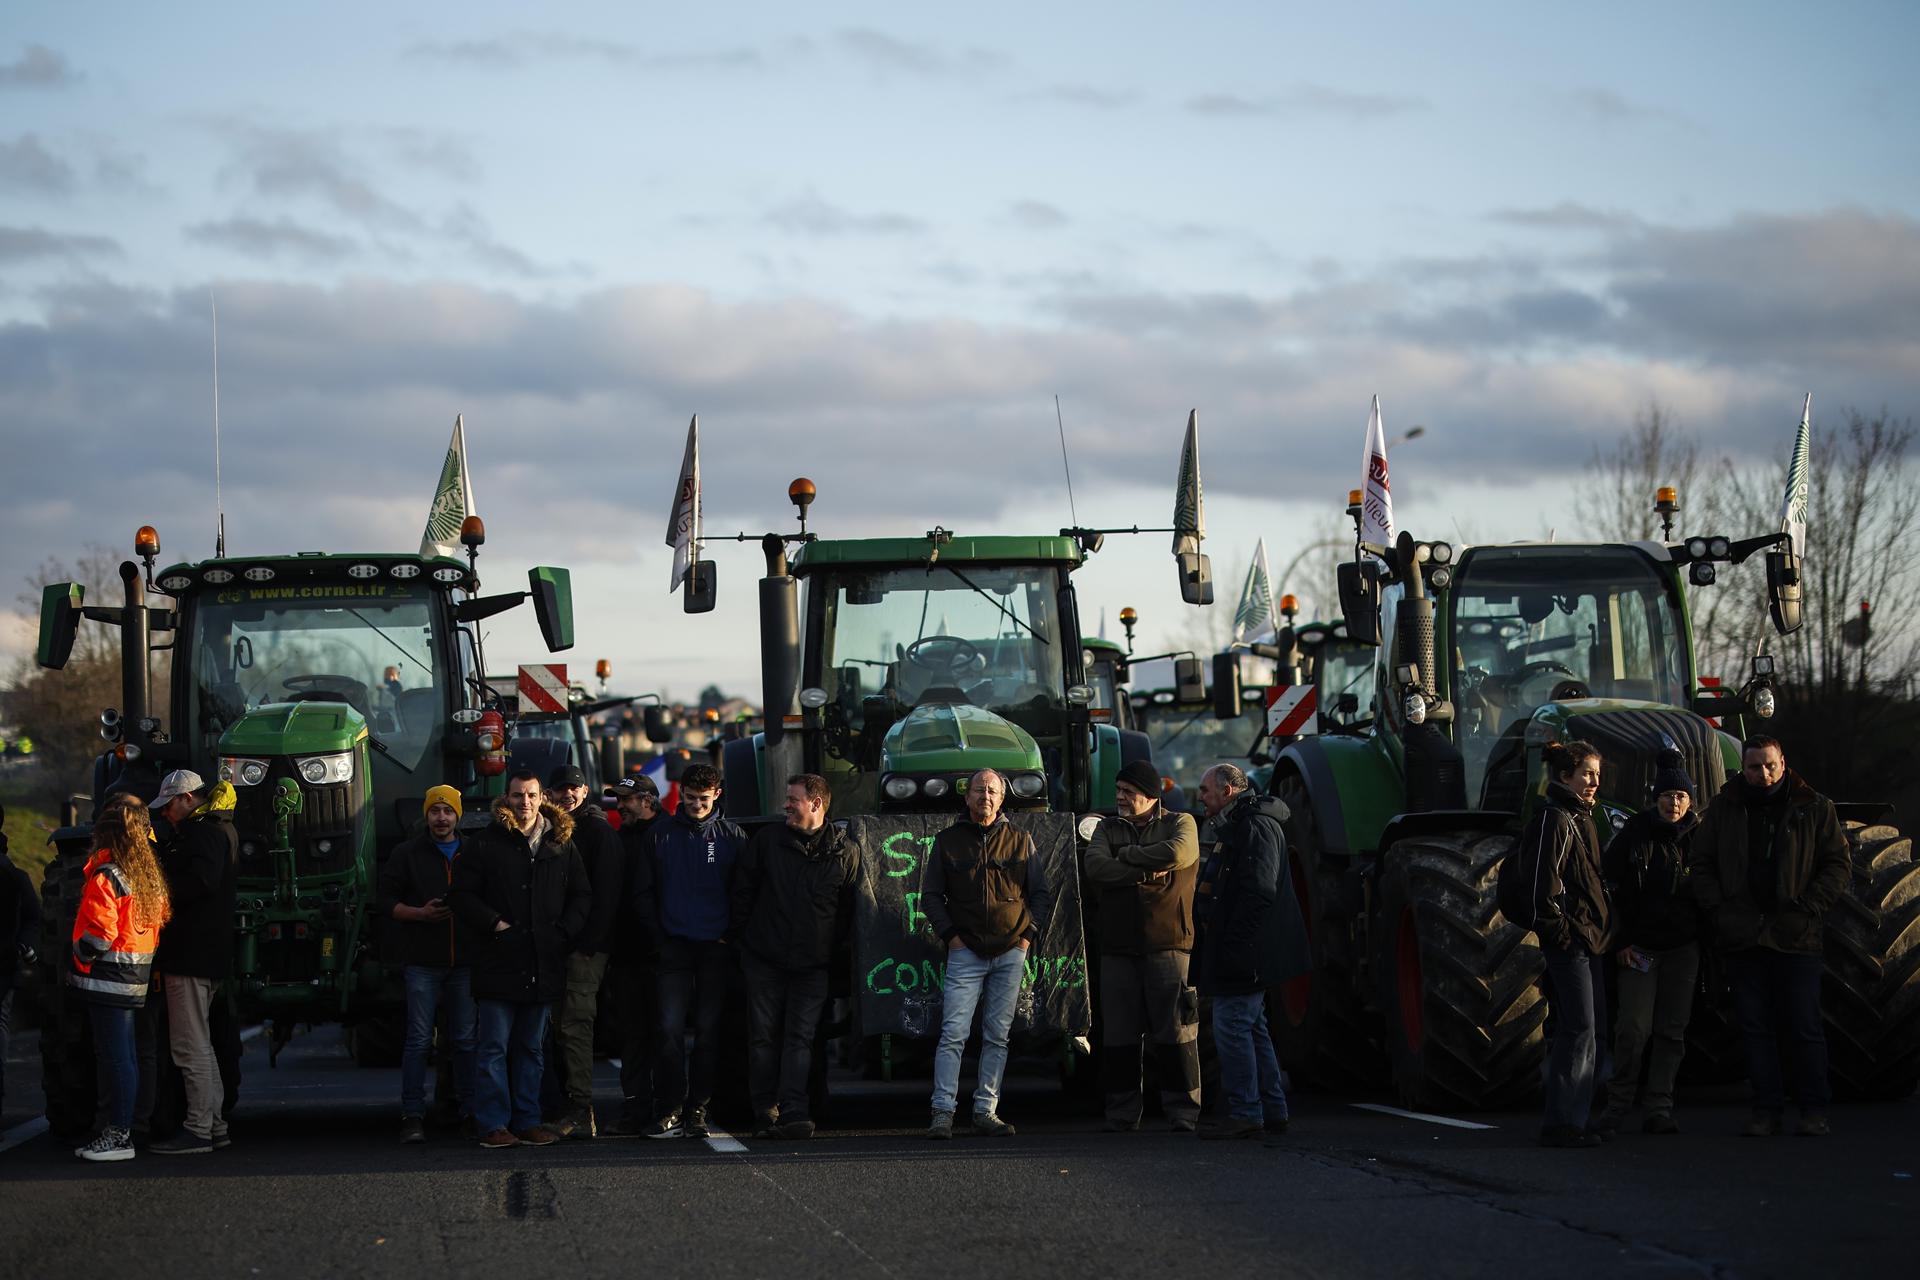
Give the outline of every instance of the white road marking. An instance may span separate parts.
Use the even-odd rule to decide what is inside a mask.
[[[0,1154],[22,1144],[48,1130],[49,1123],[45,1116],[40,1116],[24,1122],[0,1135]]]
[[[257,1024],[242,1031],[239,1037],[240,1042],[244,1044],[264,1034],[268,1028],[266,1023]]]
[[[1451,1127],[1470,1130],[1494,1130],[1497,1126],[1407,1110],[1378,1104],[1351,1104],[1354,1108]]]
[[[746,1146],[724,1130],[710,1127],[706,1142],[714,1152],[724,1154],[742,1154],[748,1150]]]

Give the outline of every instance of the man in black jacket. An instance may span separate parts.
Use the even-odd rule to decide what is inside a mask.
[[[749,1087],[756,1120],[755,1137],[811,1138],[814,1131],[808,1097],[815,1035],[829,994],[829,965],[849,921],[859,864],[842,831],[826,822],[832,792],[823,776],[800,773],[788,778],[785,803],[786,824],[761,828],[733,866],[729,934],[739,944],[750,1000]]]
[[[425,1073],[438,1010],[444,1003],[453,1053],[453,1084],[462,1121],[472,1125],[477,1023],[468,955],[472,942],[454,921],[449,900],[463,841],[457,826],[464,810],[458,790],[442,784],[428,789],[423,800],[424,828],[395,847],[380,866],[375,909],[394,920],[402,960],[406,1005],[406,1028],[402,1056],[401,1143],[425,1142]]]
[[[623,1136],[637,1136],[647,1131],[654,1119],[654,1061],[657,1053],[656,1020],[657,947],[652,930],[641,922],[634,902],[652,892],[651,831],[662,815],[657,786],[650,777],[624,778],[612,788],[623,823],[618,831],[625,866],[609,956],[610,978],[616,1004],[621,1048],[620,1081],[623,1098],[620,1116],[610,1132]]]
[[[544,1063],[544,1038],[552,1005],[564,994],[567,957],[586,929],[593,898],[582,860],[572,841],[572,817],[545,801],[538,774],[522,768],[508,778],[505,796],[494,806],[492,823],[468,843],[455,867],[452,907],[458,920],[475,936],[472,983],[479,1011],[474,1116],[482,1147],[497,1149],[521,1144],[548,1145],[557,1139],[540,1125],[539,1091]]]
[[[587,1139],[596,1135],[596,1123],[592,1104],[594,1029],[616,919],[620,911],[625,880],[625,859],[621,840],[600,807],[588,801],[589,788],[584,773],[576,766],[561,766],[548,779],[548,792],[555,805],[574,820],[573,840],[583,862],[594,898],[586,926],[567,958],[565,995],[556,1011],[556,1037],[561,1051],[558,1065],[566,1099],[564,1111],[545,1126],[558,1137]]]
[[[235,792],[230,783],[217,783],[210,792],[200,776],[188,769],[168,773],[151,808],[174,828],[159,850],[173,914],[161,933],[153,965],[165,992],[170,1053],[184,1080],[187,1112],[181,1132],[149,1145],[155,1154],[201,1154],[230,1145],[226,1122],[222,1114],[223,1086],[211,1035],[210,1018],[215,991],[232,972],[238,841],[233,822]]]
[[[4,1114],[4,1070],[8,1049],[8,1032],[13,988],[19,972],[32,962],[41,921],[39,897],[26,872],[13,864],[8,854],[7,837],[0,831],[0,1115]],[[0,804],[0,823],[4,823],[5,809]]]

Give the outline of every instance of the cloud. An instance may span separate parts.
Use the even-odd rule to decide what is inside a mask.
[[[122,249],[117,240],[102,236],[48,232],[42,229],[0,226],[0,264],[50,259],[76,260],[93,257],[121,255]]]
[[[518,70],[543,62],[598,62],[611,66],[652,71],[753,70],[765,66],[765,56],[751,45],[678,52],[654,52],[626,43],[556,32],[522,31],[485,39],[416,42],[402,51],[403,58],[487,70]]]
[[[1137,104],[1142,97],[1136,90],[1073,83],[1052,85],[1028,96],[1033,99],[1104,111],[1118,110]]]
[[[11,142],[0,140],[0,191],[49,196],[69,195],[75,186],[75,175],[71,165],[48,150],[35,134],[28,133]]]
[[[1572,201],[1563,201],[1551,206],[1531,208],[1511,208],[1496,210],[1487,216],[1494,221],[1537,230],[1556,231],[1623,231],[1641,226],[1641,219],[1624,211],[1599,209]]]
[[[907,41],[871,28],[845,28],[835,33],[835,42],[840,49],[877,72],[932,77],[975,75],[1005,66],[1006,59],[999,54],[975,46],[953,53],[932,45]]]
[[[541,263],[522,251],[495,238],[485,218],[473,206],[462,203],[442,221],[442,233],[448,238],[464,246],[469,256],[475,263],[500,274],[525,279],[546,279],[564,274],[560,268]]]
[[[425,226],[420,216],[377,190],[363,163],[352,156],[337,136],[324,132],[239,126],[230,129],[235,153],[225,172],[261,196],[279,199],[311,199],[327,210],[371,229],[416,233]]]
[[[258,259],[295,258],[315,262],[337,262],[354,255],[359,248],[352,239],[332,235],[296,223],[283,217],[272,221],[243,217],[235,217],[224,220],[194,224],[184,230],[190,239]]]
[[[824,237],[852,235],[906,235],[919,233],[925,229],[925,223],[908,215],[890,212],[858,214],[831,204],[810,194],[769,210],[765,218],[766,223],[791,234]]]
[[[20,57],[9,63],[0,64],[0,88],[47,89],[65,88],[77,83],[80,79],[62,54],[43,45],[35,43],[26,45]]]
[[[1067,214],[1052,204],[1036,200],[1024,199],[1009,205],[1008,216],[1018,226],[1031,230],[1055,230],[1068,225],[1071,220]]]
[[[1563,105],[1574,115],[1602,125],[1624,125],[1648,122],[1697,127],[1690,118],[1663,108],[1634,101],[1614,90],[1598,86],[1583,86],[1566,91],[1562,96]]]
[[[433,174],[459,183],[473,183],[481,177],[481,166],[471,147],[463,140],[444,134],[415,129],[397,128],[385,131],[385,141],[395,159],[409,171]]]
[[[1429,110],[1430,102],[1418,96],[1350,91],[1303,82],[1277,94],[1258,98],[1224,92],[1197,95],[1186,100],[1186,110],[1196,114],[1221,117],[1273,117],[1328,116],[1360,121],[1374,120]]]

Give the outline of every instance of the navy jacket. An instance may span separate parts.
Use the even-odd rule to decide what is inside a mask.
[[[0,980],[13,975],[18,967],[19,949],[24,946],[37,946],[41,920],[39,897],[25,871],[12,864],[7,854],[6,837],[0,833]]]
[[[732,867],[747,841],[742,827],[720,816],[717,809],[699,824],[680,814],[663,817],[653,825],[650,861],[654,881],[640,901],[643,922],[651,921],[657,940],[715,941],[727,936],[730,910],[729,890]]]
[[[1249,792],[1240,796],[1213,821],[1219,844],[1204,878],[1209,884],[1209,894],[1194,907],[1198,934],[1191,968],[1200,994],[1210,997],[1248,995],[1269,990],[1311,970],[1311,957],[1304,922],[1288,867],[1283,823],[1291,811],[1278,798],[1256,796]]]

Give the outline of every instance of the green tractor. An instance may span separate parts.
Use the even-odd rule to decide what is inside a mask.
[[[114,790],[152,796],[165,772],[183,767],[235,787],[239,857],[234,976],[225,1005],[239,1021],[271,1020],[274,1052],[300,1023],[345,1022],[356,1059],[371,1065],[398,1060],[403,997],[398,968],[381,962],[381,921],[370,912],[378,859],[417,822],[425,788],[447,782],[469,795],[468,820],[481,823],[506,762],[504,725],[483,682],[477,622],[532,599],[545,643],[555,651],[572,645],[571,581],[566,569],[534,568],[526,591],[480,597],[474,553],[485,533],[472,517],[467,565],[451,558],[385,553],[222,557],[153,571],[160,540],[149,526],[135,540],[146,572],[129,560],[120,566],[124,600],[115,608],[87,604],[80,584],[59,583],[44,589],[37,660],[45,668],[65,667],[82,618],[117,627],[121,640],[123,704],[100,718],[109,749],[95,764],[94,807]],[[93,1074],[83,1018],[66,1005],[58,971],[91,838],[85,826],[55,832],[59,852],[45,879],[47,944],[42,950],[50,1022],[42,1041],[49,1119],[59,1132],[83,1131],[92,1121]],[[153,690],[151,654],[157,648],[171,656],[169,687]]]
[[[1274,997],[1275,1038],[1290,1069],[1335,1088],[1389,1077],[1405,1105],[1478,1108],[1510,1105],[1535,1091],[1544,1048],[1543,962],[1534,937],[1496,912],[1495,871],[1543,793],[1542,748],[1580,737],[1600,747],[1605,763],[1597,818],[1605,835],[1646,800],[1659,753],[1677,749],[1707,798],[1738,768],[1738,737],[1715,726],[1772,713],[1773,658],[1756,657],[1751,681],[1735,692],[1700,685],[1685,583],[1711,584],[1717,563],[1737,563],[1765,549],[1772,617],[1783,634],[1799,626],[1799,561],[1774,547],[1781,535],[1604,545],[1530,544],[1455,549],[1402,535],[1393,547],[1362,546],[1339,576],[1349,638],[1382,646],[1354,706],[1371,701],[1372,715],[1343,731],[1295,741],[1281,752],[1271,789],[1290,806],[1291,870],[1310,928],[1315,971]],[[1826,1015],[1835,1084],[1854,1096],[1902,1097],[1920,1072],[1919,874],[1907,838],[1885,822],[1887,805],[1842,804],[1856,867],[1849,895],[1829,917]]]

